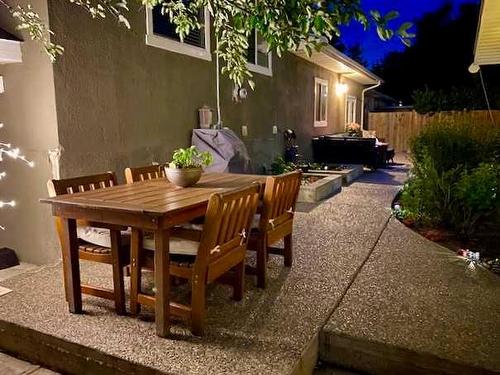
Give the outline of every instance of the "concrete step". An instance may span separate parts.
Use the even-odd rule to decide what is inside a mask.
[[[0,374],[3,375],[58,375],[58,373],[52,371],[19,359],[15,358],[4,353],[0,352]]]

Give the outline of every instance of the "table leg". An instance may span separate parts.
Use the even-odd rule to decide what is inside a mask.
[[[155,244],[155,253],[154,258],[156,295],[155,300],[155,308],[156,330],[158,336],[163,337],[168,336],[170,327],[169,314],[169,241],[169,229],[165,230],[158,230],[154,232]]]
[[[115,307],[117,314],[122,315],[126,314],[125,300],[124,277],[122,260],[121,253],[122,249],[121,240],[121,234],[119,230],[110,230],[111,246],[111,251],[113,263],[112,265],[113,269],[113,281],[115,301]]]
[[[79,263],[79,253],[75,219],[69,219],[61,218],[62,224],[62,235],[63,239],[62,244],[62,251],[64,266],[64,282],[69,311],[73,313],[82,313],[82,300],[80,274]]]
[[[130,310],[132,315],[135,316],[140,312],[140,306],[138,302],[138,295],[141,291],[141,263],[140,254],[142,250],[142,231],[136,228],[132,228],[131,238],[131,242],[130,269],[131,273],[130,276]]]

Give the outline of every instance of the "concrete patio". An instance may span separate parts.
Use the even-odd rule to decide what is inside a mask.
[[[217,285],[209,290],[207,329],[205,337],[193,337],[184,325],[174,323],[172,339],[162,339],[156,336],[151,314],[147,312],[139,319],[115,316],[110,302],[84,296],[84,315],[69,315],[64,298],[60,264],[2,281],[1,286],[14,290],[0,298],[0,347],[58,371],[78,373],[149,373],[153,374],[242,373],[277,374],[312,373],[320,350],[321,360],[363,371],[384,373],[393,362],[387,360],[388,353],[426,353],[449,365],[443,372],[465,363],[471,368],[489,373],[500,372],[500,354],[494,344],[498,341],[500,305],[491,296],[499,294],[499,280],[488,276],[471,280],[464,274],[465,266],[451,262],[452,255],[439,248],[434,253],[426,241],[391,219],[390,203],[406,177],[407,168],[401,165],[367,174],[335,196],[317,206],[300,205],[297,215],[294,241],[295,257],[291,270],[284,269],[279,258],[272,258],[269,267],[269,287],[264,290],[255,289],[252,277],[247,277],[247,291],[241,303],[230,301],[230,289]],[[109,272],[101,267],[87,263],[82,268],[83,277],[104,285],[110,282]],[[379,345],[372,351],[360,351],[356,345],[338,346],[338,337]],[[389,352],[384,345],[402,349]],[[385,369],[373,363],[386,363]],[[397,357],[403,362],[410,357]]]

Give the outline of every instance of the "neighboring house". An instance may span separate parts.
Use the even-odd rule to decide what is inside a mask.
[[[52,262],[59,254],[49,208],[37,203],[39,198],[46,195],[45,184],[51,173],[47,152],[60,144],[64,149],[60,163],[61,176],[65,177],[113,170],[123,182],[123,168],[167,160],[175,148],[189,146],[192,129],[198,126],[198,109],[204,105],[214,108],[216,104],[216,76],[214,56],[214,41],[210,31],[208,14],[199,14],[206,28],[192,33],[181,43],[168,21],[157,13],[133,7],[129,13],[132,31],[119,27],[114,19],[96,20],[67,1],[53,0],[33,0],[34,7],[55,33],[54,41],[66,47],[64,55],[53,66],[35,42],[23,42],[23,63],[0,66],[0,72],[6,83],[6,92],[0,98],[0,121],[5,121],[9,139],[20,145],[37,164],[36,172],[21,170],[22,166],[11,166],[20,178],[2,185],[9,192],[17,193],[20,208],[5,215],[8,233],[0,245],[14,248],[22,259],[38,263]],[[233,84],[224,76],[221,83],[223,124],[241,135],[241,127],[246,126],[249,134],[242,138],[247,145],[256,173],[282,151],[282,129],[289,128],[295,129],[302,154],[307,158],[311,158],[311,138],[318,135],[343,131],[346,122],[360,122],[362,89],[381,80],[360,65],[330,46],[309,58],[301,52],[286,54],[282,59],[266,54],[261,40],[255,34],[248,55],[249,68],[253,72],[256,89],[241,103],[232,103]],[[11,33],[15,30],[8,14],[0,14],[0,25]],[[273,134],[273,126],[279,126],[279,134]],[[23,228],[17,228],[15,223],[23,223]]]
[[[500,64],[500,2],[497,0],[482,0],[480,16],[478,25],[474,55],[474,64],[477,66],[492,65]]]
[[[365,103],[366,103],[365,107],[365,111],[367,112],[383,110],[387,108],[391,108],[398,107],[399,105],[398,101],[390,96],[382,93],[381,91],[373,90],[366,93]]]

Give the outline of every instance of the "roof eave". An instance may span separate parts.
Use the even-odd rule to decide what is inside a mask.
[[[316,65],[320,66],[344,77],[351,80],[355,81],[364,85],[371,85],[383,82],[382,79],[354,60],[342,53],[330,45],[327,45],[322,48],[320,52],[313,52],[312,56],[307,56],[303,48],[299,47],[296,51],[293,51],[294,54]]]
[[[359,63],[338,50],[332,46],[330,44],[323,49],[327,52],[334,58],[341,61],[343,63],[359,73],[364,75],[369,79],[373,80],[373,84],[379,83],[383,83],[383,80],[365,67]]]

